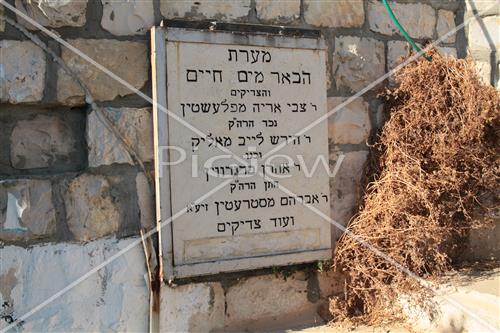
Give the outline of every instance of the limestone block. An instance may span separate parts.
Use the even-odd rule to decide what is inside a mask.
[[[117,231],[120,223],[120,214],[116,205],[115,205],[111,187],[107,179],[102,176],[84,174],[71,181],[64,197],[64,201],[66,209],[66,218],[69,229],[72,233],[75,239],[79,241],[88,241],[108,235]]]
[[[475,61],[475,65],[476,71],[478,75],[482,82],[486,84],[490,84],[491,82],[491,66],[489,62],[483,61]]]
[[[457,52],[456,48],[452,47],[442,47],[438,46],[437,48],[441,54],[445,56],[449,56],[457,58]]]
[[[160,6],[161,14],[167,18],[206,19],[214,19],[224,21],[228,21],[241,20],[245,19],[248,15],[250,8],[251,0],[235,0],[217,1],[203,0],[199,1],[187,0],[160,0]]]
[[[34,239],[50,235],[54,233],[56,228],[55,211],[52,200],[52,188],[50,180],[22,179],[0,181],[0,239],[5,240]]]
[[[155,214],[155,209],[154,194],[151,188],[145,175],[142,172],[137,174],[136,179],[136,186],[137,190],[138,202],[140,213],[140,218],[141,226],[149,230],[155,226],[156,217]]]
[[[408,55],[413,54],[413,50],[410,44],[406,42],[402,41],[388,41],[387,46],[388,44],[388,51],[387,55],[388,69],[391,70],[395,68],[403,62],[403,61]]]
[[[31,42],[27,41],[0,40],[0,102],[8,102],[13,104],[27,102],[36,102],[42,100],[44,90],[46,66],[46,57],[44,51]]]
[[[103,7],[103,13],[101,23],[101,27],[115,35],[136,35],[145,34],[154,24],[154,17],[153,4],[152,0],[137,0],[127,1],[105,0],[101,0]]]
[[[88,0],[32,0],[28,1],[24,0],[16,0],[15,3],[17,9],[28,16],[35,21],[43,26],[53,28],[57,28],[66,26],[79,27],[84,26],[86,22],[86,12]],[[18,15],[18,21],[26,25],[30,30],[38,29],[35,27]]]
[[[435,10],[429,5],[420,3],[406,4],[390,2],[390,4],[393,11],[398,20],[412,38],[432,38],[436,21],[436,17]],[[388,16],[387,11],[382,2],[372,0],[368,4],[368,19],[370,30],[383,34],[391,36],[395,34],[401,34],[397,28],[393,23]]]
[[[153,145],[153,129],[152,118],[150,108],[135,109],[133,108],[107,108],[103,110],[106,112],[116,125],[118,131],[125,137],[127,141],[138,154],[143,162],[152,161],[154,152]],[[114,134],[105,124],[106,124],[94,110],[89,115],[87,119],[87,141],[89,149],[89,166],[94,167],[116,163],[124,163],[133,164],[132,160],[120,141]]]
[[[113,331],[148,332],[149,294],[144,277],[145,272],[144,256],[140,241],[136,238],[123,240],[103,239],[85,244],[58,243],[54,244],[36,245],[27,248],[15,246],[6,246],[0,249],[0,257],[2,261],[0,268],[0,304],[5,304],[2,310],[11,315],[13,319],[17,319],[85,274],[90,273],[83,281],[30,316],[24,319],[21,330],[31,332],[104,332]],[[131,244],[136,246],[131,246],[123,255],[111,261],[98,271],[96,267]],[[4,328],[8,325],[3,319],[0,326]]]
[[[18,121],[11,134],[11,162],[13,167],[17,169],[26,169],[51,167],[55,163],[59,161],[70,162],[72,154],[78,154],[77,139],[74,132],[61,118],[52,116],[42,115],[38,115],[30,120],[26,120]]]
[[[364,102],[362,98],[356,98],[355,100],[336,112],[328,118],[329,138],[333,144],[360,144],[365,143],[369,136],[371,129],[369,114],[368,103]],[[328,98],[328,111],[332,110],[342,103],[347,100],[347,98],[341,97]]]
[[[384,44],[376,40],[369,38],[362,38],[350,36],[344,36],[335,39],[335,51],[333,59],[333,71],[337,88],[347,87],[354,91],[358,91],[383,75],[385,71],[385,67]]]
[[[220,331],[224,326],[224,291],[219,283],[197,283],[178,286],[174,288],[164,287],[162,290],[160,320],[161,331],[166,332],[203,332]]]
[[[125,81],[136,89],[141,89],[144,85],[148,78],[149,66],[147,47],[144,43],[101,39],[76,39],[69,41],[72,45]],[[110,101],[119,96],[124,96],[135,93],[127,87],[109,76],[100,69],[89,63],[80,56],[63,47],[62,58],[66,63],[84,83],[89,89],[94,98],[98,101]],[[84,100],[84,92],[72,78],[59,68],[58,75],[58,101],[67,104],[82,104]]]
[[[450,32],[455,29],[454,13],[450,11],[442,10],[438,10],[437,29],[437,33],[439,38]],[[448,43],[454,43],[456,38],[456,33],[452,33],[441,42]]]
[[[466,6],[466,10],[470,12],[472,15],[474,11],[478,13],[480,16],[493,15],[499,15],[500,13],[500,2],[499,4],[497,0],[475,0],[471,1],[467,1],[465,2]]]
[[[349,28],[362,26],[365,18],[363,0],[337,1],[305,0],[304,4],[305,8],[305,19],[308,24],[325,27],[344,27]]]
[[[289,22],[299,18],[300,16],[300,0],[279,1],[267,0],[256,0],[256,5],[257,17],[261,20],[266,21]]]
[[[330,180],[332,217],[337,223],[345,227],[355,212],[359,200],[364,189],[361,186],[361,182],[368,155],[368,151],[360,151],[344,153],[337,151],[330,151],[330,160],[337,161],[342,153],[344,158],[340,166],[338,173]],[[344,231],[334,225],[332,231],[333,240],[336,241]]]
[[[293,276],[286,279],[272,275],[265,275],[263,276],[250,277],[229,288],[226,292],[226,316],[225,320],[226,328],[231,331],[240,331],[257,329],[271,329],[273,325],[277,325],[286,323],[292,326],[295,320],[309,313],[315,313],[316,307],[314,304],[308,301],[307,292],[307,280],[302,278]]]
[[[473,50],[485,50],[492,51],[490,50],[500,49],[500,15],[495,16],[489,16],[484,18],[480,18],[472,20],[469,26],[468,36],[469,48]]]

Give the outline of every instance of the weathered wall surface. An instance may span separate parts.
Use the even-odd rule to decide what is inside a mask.
[[[72,331],[93,330],[146,331],[147,327],[148,292],[146,287],[144,258],[137,237],[141,226],[150,227],[154,222],[153,197],[145,176],[100,117],[86,104],[81,87],[44,52],[9,23],[0,20],[0,279],[0,327],[4,327],[134,241],[135,246],[124,255],[25,320],[20,327],[26,330],[57,330]],[[389,20],[380,1],[271,0],[191,1],[178,0],[94,1],[69,0],[39,1],[7,0],[12,5],[61,37],[147,95],[151,94],[148,29],[163,19],[212,20],[321,29],[329,48],[326,88],[330,110],[396,66],[408,49],[407,44]],[[242,329],[258,325],[291,324],[290,318],[312,318],[328,295],[341,289],[341,280],[308,269],[295,273],[285,281],[268,270],[212,278],[209,282],[197,281],[166,289],[162,295],[162,328],[168,331],[226,329]],[[332,217],[345,226],[354,212],[360,193],[364,165],[369,157],[367,144],[384,121],[381,103],[376,97],[385,80],[328,119],[331,169],[342,154],[346,156],[337,176],[331,180]],[[87,86],[98,105],[103,107],[127,141],[131,142],[149,171],[153,160],[150,104],[72,52],[44,35],[13,12],[0,6],[0,14],[25,25],[45,42]],[[393,4],[396,14],[418,43],[436,39],[463,21],[470,12],[462,1],[406,0]],[[498,84],[498,60],[498,12],[489,12],[469,29],[445,39],[439,46],[447,53],[464,57],[468,40],[471,53],[483,62],[491,83]],[[484,27],[493,35],[483,37]],[[332,237],[338,238],[341,232],[336,230]]]

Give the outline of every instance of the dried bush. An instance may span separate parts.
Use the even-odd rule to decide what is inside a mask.
[[[345,235],[338,241],[333,265],[348,276],[344,296],[333,298],[329,310],[335,318],[374,324],[401,317],[401,310],[397,300],[402,294],[411,297],[411,302],[428,311],[432,310],[428,289],[370,249],[360,243],[354,238],[358,237],[407,268],[418,277],[426,278],[438,276],[450,269],[460,249],[464,247],[468,231],[478,223],[473,217],[478,209],[484,214],[498,202],[499,174],[499,94],[494,88],[481,83],[472,61],[441,56],[432,51],[433,62],[422,59],[409,64],[396,75],[397,87],[384,93],[389,117],[374,147],[377,176],[368,186],[359,212],[349,224],[348,229],[354,236]]]

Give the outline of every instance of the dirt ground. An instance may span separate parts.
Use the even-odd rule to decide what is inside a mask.
[[[425,332],[455,333],[468,332],[492,332],[500,330],[500,268],[485,270],[476,270],[466,269],[450,275],[439,281],[438,294],[436,298],[440,305],[441,314],[438,320],[431,326],[420,323],[413,326],[412,331],[407,327],[398,324],[379,327],[369,327],[365,326],[355,327],[333,325],[325,325],[313,327],[299,327],[281,331],[289,333],[317,333],[321,332],[330,333],[384,333]],[[463,309],[458,309],[443,298],[450,299],[461,305]],[[479,317],[483,322],[478,322],[475,317]],[[483,323],[488,323],[489,327],[485,327]]]

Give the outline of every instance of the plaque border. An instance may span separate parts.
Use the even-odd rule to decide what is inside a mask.
[[[168,106],[167,94],[166,41],[236,45],[262,46],[284,48],[312,49],[326,52],[327,48],[324,40],[318,30],[306,29],[288,29],[292,31],[278,30],[286,28],[275,26],[268,26],[244,24],[226,24],[229,31],[221,30],[221,24],[217,25],[216,22],[203,22],[201,30],[196,22],[180,22],[171,23],[174,27],[151,27],[151,53],[153,112],[154,156],[156,216],[156,227],[158,231],[158,243],[160,264],[163,268],[165,278],[170,281],[176,279],[265,268],[273,266],[283,266],[332,259],[332,243],[329,248],[249,257],[243,258],[224,259],[208,262],[178,265],[173,264],[173,230],[172,222],[161,229],[161,222],[167,220],[172,216],[170,171],[168,167],[161,168],[159,147],[169,145],[168,134],[168,115],[160,109],[158,105]],[[163,157],[165,161],[169,159],[168,155]],[[157,125],[163,123],[163,128]],[[277,33],[269,33],[270,30]],[[217,29],[211,28],[217,26]]]

